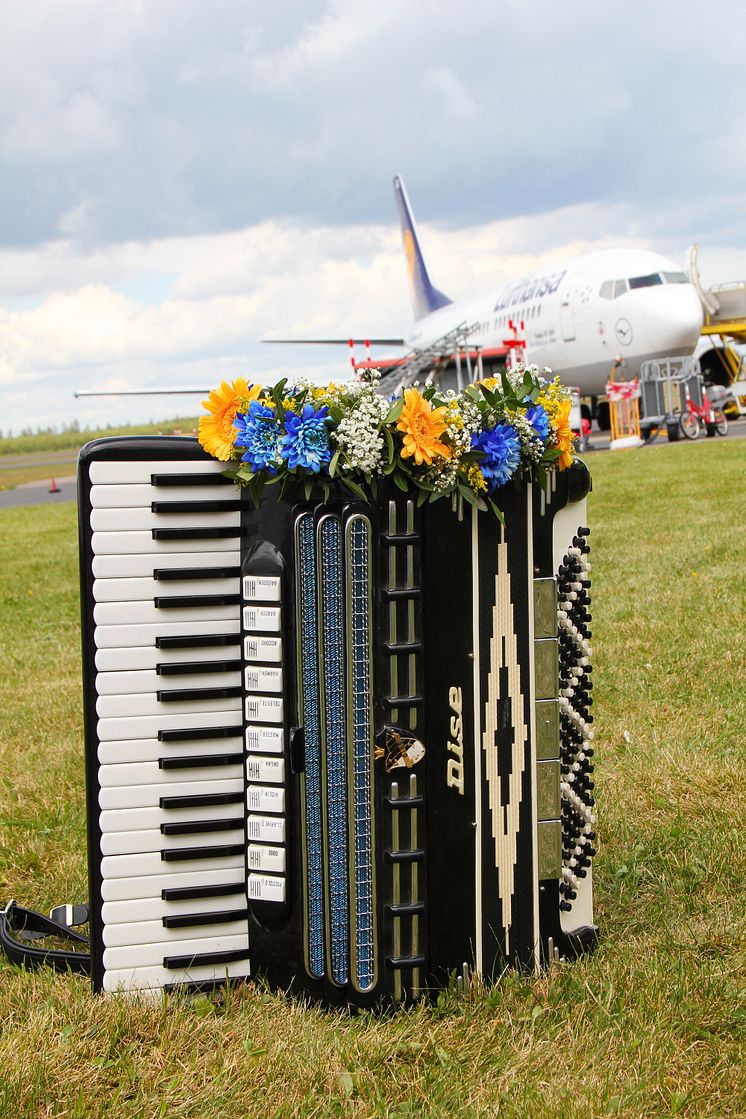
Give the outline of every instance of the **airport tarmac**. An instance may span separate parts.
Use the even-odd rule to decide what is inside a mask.
[[[56,478],[55,483],[56,490],[52,491],[52,479],[25,483],[11,490],[0,491],[0,508],[48,504],[76,500],[76,480],[75,476]],[[590,446],[582,455],[588,458],[592,470],[592,461],[594,453],[609,450],[610,440],[608,433],[594,432],[591,437]],[[746,438],[746,417],[730,422],[726,438]],[[665,435],[661,435],[650,444],[639,449],[643,453],[668,444]],[[686,440],[680,439],[681,444],[685,444]],[[706,436],[701,437],[704,442]]]

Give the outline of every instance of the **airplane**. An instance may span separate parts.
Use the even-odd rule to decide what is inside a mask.
[[[513,323],[522,332],[525,345],[522,361],[551,369],[567,384],[577,387],[581,396],[596,398],[604,392],[613,367],[624,372],[615,379],[632,379],[646,359],[691,355],[698,340],[704,317],[700,297],[685,272],[669,259],[651,251],[634,249],[607,249],[580,255],[516,278],[482,295],[454,301],[433,285],[427,268],[411,207],[401,175],[392,181],[398,209],[415,326],[404,339],[370,339],[365,345],[389,345],[395,342],[416,353],[432,347],[462,324],[469,324],[468,347],[486,363],[505,363]],[[393,371],[406,359],[392,356],[355,363],[357,368],[371,366]],[[265,339],[271,342],[350,344],[361,340],[333,339]],[[608,427],[608,406],[594,401],[601,427]]]

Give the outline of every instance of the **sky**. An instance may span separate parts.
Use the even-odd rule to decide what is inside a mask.
[[[700,243],[700,270],[706,284],[746,279],[745,35],[740,0],[605,0],[428,0],[287,0],[275,5],[248,0],[0,0],[0,432],[77,423],[82,427],[197,414],[199,396],[74,398],[75,390],[215,385],[238,375],[266,382],[294,374],[339,379],[350,370],[346,350],[262,345],[264,336],[402,336],[413,323],[391,182],[397,172],[406,182],[433,282],[452,298],[478,294],[529,270],[589,249],[616,246],[652,248],[683,264],[687,245]]]

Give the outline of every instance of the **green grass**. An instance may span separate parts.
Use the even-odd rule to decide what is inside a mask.
[[[746,674],[743,575],[746,535],[742,506],[746,442],[729,440],[589,457],[595,480],[591,498],[598,793],[601,844],[595,871],[596,907],[604,937],[595,955],[533,979],[509,974],[497,986],[383,1018],[325,1013],[248,985],[191,1000],[93,999],[85,979],[0,967],[0,1115],[205,1119],[302,1116],[553,1117],[742,1116],[746,1113],[746,1084],[742,1064],[746,1025],[746,845],[744,841]],[[69,505],[0,511],[3,566],[0,605],[3,677],[0,754],[0,893],[41,908],[85,896],[85,840],[75,511]]]
[[[176,427],[186,434],[196,427],[197,421],[194,417],[182,417],[171,420],[120,426],[111,425],[94,429],[81,429],[71,427],[58,431],[54,429],[25,432],[14,436],[0,436],[0,456],[5,455],[30,454],[41,452],[71,449],[76,450],[86,442],[95,438],[116,435],[173,434]]]

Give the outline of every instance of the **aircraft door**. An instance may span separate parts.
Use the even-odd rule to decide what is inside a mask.
[[[563,341],[573,341],[576,336],[575,318],[573,304],[573,293],[568,290],[563,294],[562,301],[560,305],[560,322]]]

